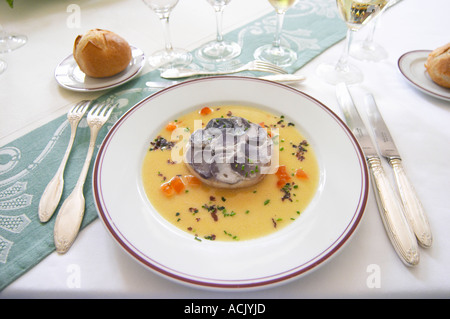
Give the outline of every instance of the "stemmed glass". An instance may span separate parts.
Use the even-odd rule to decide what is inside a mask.
[[[240,55],[241,51],[241,47],[237,43],[230,41],[224,40],[223,35],[222,27],[223,15],[224,10],[231,0],[206,0],[213,6],[216,16],[216,28],[217,32],[216,39],[206,44],[200,48],[197,52],[197,56],[202,59],[207,61],[214,62],[221,62],[230,60]]]
[[[27,41],[27,37],[24,35],[19,35],[7,34],[3,29],[1,25],[0,26],[0,53],[7,53],[17,49],[24,45]],[[6,62],[0,59],[0,74],[4,72],[7,66]]]
[[[370,29],[365,39],[361,41],[354,43],[350,49],[350,56],[359,60],[363,60],[377,62],[387,58],[388,54],[386,50],[380,45],[374,41],[374,36],[376,28],[381,16],[381,12],[368,26]],[[388,5],[387,3],[386,8],[391,6],[400,0],[389,0]]]
[[[192,62],[192,55],[186,50],[179,48],[174,48],[172,45],[170,36],[169,19],[170,13],[177,4],[179,0],[143,0],[143,2],[151,8],[157,15],[162,23],[163,27],[165,43],[165,49],[157,51],[148,57],[148,61],[151,66],[155,68],[159,68],[161,70],[180,67],[184,67],[188,65]]]
[[[347,27],[347,32],[344,50],[337,64],[321,64],[317,69],[317,73],[322,79],[331,84],[336,84],[342,82],[349,84],[360,83],[363,79],[362,72],[356,67],[348,63],[349,54],[349,50],[352,43],[353,34],[383,11],[389,0],[337,0],[337,5],[341,16],[346,23]]]
[[[388,55],[385,49],[380,45],[374,41],[374,36],[377,24],[380,18],[381,14],[380,14],[367,26],[371,28],[370,29],[366,37],[364,40],[357,42],[352,45],[350,49],[350,56],[359,60],[363,60],[376,62],[385,59]]]
[[[0,53],[5,53],[10,52],[19,48],[24,45],[27,41],[27,37],[24,35],[18,35],[8,34],[3,31],[1,25],[0,26]]]
[[[254,58],[265,61],[270,62],[279,66],[285,67],[290,65],[297,60],[297,53],[291,49],[285,46],[281,45],[281,35],[284,18],[285,14],[288,9],[294,5],[297,0],[268,0],[275,9],[277,20],[276,29],[274,37],[274,41],[270,44],[265,45],[258,48],[256,50],[254,53]]]

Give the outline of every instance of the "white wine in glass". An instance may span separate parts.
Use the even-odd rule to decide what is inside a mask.
[[[349,50],[352,43],[353,32],[357,31],[366,24],[383,11],[389,1],[390,0],[337,0],[337,6],[340,14],[347,26],[347,33],[344,50],[337,64],[320,64],[317,70],[317,73],[322,79],[331,84],[336,84],[342,82],[349,84],[360,83],[363,79],[362,72],[354,66],[348,63],[349,54]]]
[[[387,58],[388,54],[386,50],[379,44],[374,41],[374,37],[378,22],[380,20],[381,14],[380,12],[369,24],[370,29],[365,39],[361,41],[354,43],[350,49],[350,56],[359,60],[377,62]],[[389,0],[386,6],[384,11],[396,3],[401,0]]]
[[[214,62],[222,62],[230,60],[240,55],[241,51],[241,47],[237,43],[230,41],[225,40],[223,36],[222,25],[223,18],[223,14],[225,7],[229,4],[231,0],[207,0],[210,5],[212,5],[216,15],[216,39],[206,44],[200,48],[197,52],[198,57],[205,61]]]
[[[150,7],[150,9],[154,11],[159,18],[163,26],[164,37],[165,41],[165,49],[155,52],[148,57],[148,61],[151,66],[158,69],[163,70],[180,67],[187,67],[192,61],[192,55],[186,50],[179,48],[174,48],[171,42],[169,26],[169,16],[174,7],[178,4],[178,0],[143,0],[144,3]]]
[[[281,44],[281,35],[284,18],[286,11],[294,5],[298,0],[269,0],[270,4],[275,8],[277,20],[276,29],[274,37],[272,44],[267,44],[256,49],[254,55],[255,58],[261,60],[270,62],[279,66],[284,67],[288,66],[294,63],[297,59],[297,53],[291,49],[282,45]]]

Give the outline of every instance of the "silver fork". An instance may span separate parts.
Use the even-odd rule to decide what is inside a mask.
[[[273,73],[278,74],[287,74],[287,71],[280,67],[271,63],[263,61],[257,60],[253,60],[239,67],[233,69],[222,71],[212,71],[185,69],[169,69],[161,73],[160,76],[163,78],[172,79],[179,78],[188,77],[196,75],[223,75],[237,73],[244,71],[257,71]]]
[[[74,105],[69,111],[67,115],[67,118],[71,128],[70,140],[65,153],[58,169],[54,176],[45,189],[41,197],[38,209],[38,215],[41,222],[47,222],[53,214],[60,200],[63,191],[64,181],[64,172],[75,138],[78,125],[80,121],[86,112],[91,102],[92,101],[84,100]]]
[[[62,205],[56,219],[54,229],[54,240],[57,253],[66,253],[72,245],[79,231],[84,214],[85,208],[85,199],[83,195],[83,188],[94,151],[97,137],[100,130],[107,121],[117,104],[112,105],[103,103],[94,106],[89,112],[87,116],[87,122],[90,129],[90,142],[85,161],[78,180],[75,187],[72,192],[67,198]]]

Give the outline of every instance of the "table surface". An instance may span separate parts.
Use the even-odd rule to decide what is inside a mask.
[[[404,0],[385,12],[378,23],[374,39],[389,52],[388,58],[378,63],[350,60],[362,69],[365,77],[363,83],[350,87],[357,101],[366,89],[373,93],[402,155],[405,168],[428,214],[434,237],[434,245],[428,249],[420,248],[421,262],[415,267],[406,267],[397,256],[384,230],[372,191],[362,221],[351,241],[331,260],[307,275],[285,284],[266,289],[250,291],[210,291],[190,287],[165,279],[136,263],[114,242],[98,218],[80,233],[74,246],[65,256],[53,253],[2,291],[0,298],[63,298],[67,297],[138,298],[371,298],[450,298],[450,277],[447,270],[450,260],[450,196],[450,170],[448,164],[450,156],[450,103],[425,94],[413,87],[400,73],[397,64],[399,57],[409,51],[422,49],[431,50],[448,42],[450,1],[444,0],[429,1],[424,7],[422,0]],[[74,25],[71,21],[70,1],[50,1],[16,0],[15,8],[10,10],[5,1],[0,1],[0,22],[5,30],[28,36],[28,43],[17,51],[0,55],[8,64],[8,68],[0,77],[0,146],[5,144],[65,113],[73,103],[83,99],[99,97],[103,92],[84,93],[69,91],[59,87],[54,78],[54,67],[71,52],[75,36],[96,27],[114,30],[147,53],[159,49],[163,42],[158,18],[140,1],[129,0],[77,1],[81,13],[79,23]],[[173,42],[176,46],[193,49],[215,36],[215,18],[209,4],[203,0],[181,1],[170,17]],[[314,74],[318,63],[337,60],[344,47],[341,41],[297,71],[308,79],[297,88],[322,102],[335,112],[340,114],[333,86],[324,83]],[[267,0],[233,0],[225,11],[223,28],[228,31],[273,11]],[[79,272],[80,284],[73,286],[68,282],[74,268]],[[375,268],[380,280],[378,285],[371,284]],[[146,65],[143,72],[150,71]]]

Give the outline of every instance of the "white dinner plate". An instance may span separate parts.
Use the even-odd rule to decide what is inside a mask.
[[[104,78],[96,78],[90,77],[81,71],[72,54],[68,55],[55,69],[55,78],[59,85],[69,90],[87,92],[99,91],[115,87],[125,83],[137,76],[144,66],[145,58],[143,51],[135,47],[131,46],[132,52],[132,60],[125,70],[113,76]]]
[[[120,118],[107,134],[100,148],[94,167],[93,187],[96,204],[100,218],[113,238],[131,257],[154,272],[174,281],[197,287],[212,289],[259,289],[287,282],[315,270],[341,250],[355,232],[363,215],[368,196],[369,180],[366,162],[361,149],[350,130],[330,109],[313,98],[288,86],[259,79],[227,76],[195,79],[161,90],[134,106]],[[318,189],[312,201],[296,221],[275,233],[258,239],[233,242],[195,240],[193,236],[175,227],[159,215],[145,195],[141,174],[144,157],[148,149],[149,144],[168,121],[206,105],[215,106],[232,104],[252,106],[284,116],[296,125],[314,149],[320,166],[320,180]]]
[[[425,65],[429,54],[432,50],[416,50],[405,53],[401,56],[398,61],[398,66],[401,72],[407,80],[413,84],[417,88],[423,92],[432,96],[445,100],[450,101],[450,89],[445,88],[437,84],[431,79],[426,70]]]

